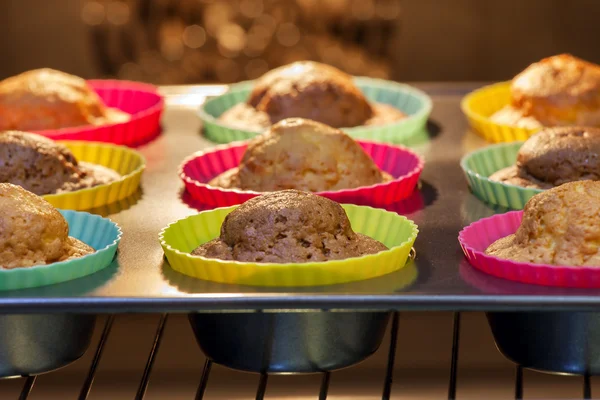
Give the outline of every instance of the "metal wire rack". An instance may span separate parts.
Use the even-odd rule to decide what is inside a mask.
[[[158,322],[144,369],[134,399],[141,400],[145,398],[148,389],[153,367],[155,363],[169,318],[168,314],[162,314]],[[106,320],[86,377],[81,387],[78,398],[80,400],[88,399],[92,391],[95,377],[114,323],[115,316],[111,315]],[[387,349],[387,364],[382,382],[381,399],[388,400],[392,398],[394,365],[395,366],[399,327],[401,323],[401,314],[396,312],[392,318],[390,339]],[[460,381],[458,372],[461,325],[461,316],[460,312],[455,312],[453,318],[452,339],[449,380],[447,387],[447,399],[461,399],[457,394],[457,388]],[[207,388],[210,383],[211,372],[213,368],[213,362],[207,359],[204,364],[195,395],[195,400],[204,400]],[[35,386],[37,379],[46,379],[48,376],[32,376],[22,378],[23,384],[21,392],[18,398],[22,400],[28,399],[31,393],[35,392]],[[514,399],[524,399],[524,385],[523,370],[522,366],[516,366],[514,378]],[[328,398],[329,389],[331,378],[335,372],[322,372],[320,387],[315,396],[320,400],[324,400]],[[263,400],[268,392],[269,374],[259,374],[255,396],[256,400]],[[592,399],[592,390],[590,376],[583,376],[582,381],[582,399]],[[248,399],[253,398],[249,394]]]

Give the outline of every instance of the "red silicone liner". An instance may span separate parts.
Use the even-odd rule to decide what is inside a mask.
[[[503,214],[499,214],[479,220],[464,228],[459,234],[458,240],[469,263],[474,267],[484,272],[494,276],[518,282],[548,286],[582,288],[600,288],[600,268],[594,267],[559,266],[519,262],[504,259],[484,254],[487,247],[497,240],[508,235],[515,233],[521,223],[523,211],[514,211]]]
[[[146,143],[160,134],[160,120],[164,105],[164,100],[155,87],[151,85],[136,82],[112,80],[92,80],[87,83],[95,90],[107,106],[119,109],[130,114],[132,118],[126,122],[110,125],[94,126],[90,125],[54,130],[35,131],[39,134],[55,140],[79,140],[101,142],[105,142],[133,147]]]
[[[384,205],[391,204],[408,197],[412,194],[417,184],[424,165],[422,158],[415,153],[403,147],[364,141],[357,141],[379,168],[391,174],[395,179],[391,181],[366,187],[333,191],[319,192],[318,194],[340,203],[346,203],[362,205]],[[258,192],[236,189],[228,189],[211,186],[207,184],[211,179],[220,174],[239,165],[248,144],[241,142],[237,142],[229,145],[219,146],[207,151],[196,153],[184,160],[179,169],[179,176],[184,182],[187,190],[193,198],[209,206],[223,207],[240,204],[262,193]]]

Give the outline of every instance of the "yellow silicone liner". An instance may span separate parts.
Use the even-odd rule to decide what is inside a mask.
[[[103,143],[80,141],[60,141],[69,148],[77,160],[101,165],[113,169],[121,175],[121,179],[107,184],[66,193],[48,195],[42,196],[56,208],[75,210],[89,210],[93,208],[102,207],[129,197],[139,188],[141,177],[146,164],[145,159],[140,153],[127,147]]]
[[[201,279],[223,283],[259,286],[297,287],[326,285],[364,280],[384,275],[400,269],[405,265],[418,233],[418,227],[413,222],[398,214],[365,206],[343,205],[354,231],[367,235],[384,243],[390,249],[376,254],[342,260],[322,262],[294,263],[256,263],[219,260],[190,255],[191,251],[199,245],[215,238],[219,235],[222,222],[237,206],[216,209],[199,213],[173,223],[160,232],[159,239],[167,259],[173,269],[183,274]]]
[[[503,142],[524,141],[541,129],[539,128],[532,129],[494,123],[489,119],[493,114],[506,106],[510,104],[510,81],[485,86],[472,92],[463,98],[461,103],[461,107],[473,131],[481,136],[488,141],[493,142]]]

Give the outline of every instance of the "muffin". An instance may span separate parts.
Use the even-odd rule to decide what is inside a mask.
[[[525,207],[521,224],[516,233],[500,239],[490,245],[486,250],[486,254],[521,262],[540,263],[554,265],[577,266],[600,266],[600,189],[600,181],[579,181],[565,184],[543,192],[531,198]]]
[[[68,148],[47,138],[36,134],[16,131],[0,132],[0,182],[9,183],[21,186],[37,195],[53,194],[78,190],[112,182],[122,177],[116,172],[103,166],[82,162],[78,162]]]
[[[122,111],[105,106],[99,96],[88,85],[84,79],[58,71],[50,69],[36,69],[0,81],[0,130],[21,130],[26,131],[49,130],[90,125],[102,125],[123,122],[130,120],[130,115]]]
[[[94,252],[93,248],[75,238],[68,236],[69,228],[67,223],[63,216],[45,200],[19,186],[8,183],[0,183],[0,244],[0,268],[9,269],[48,264],[80,257]]]
[[[548,189],[569,182],[581,180],[600,180],[600,128],[565,127],[545,128],[527,140],[518,151],[516,165],[501,170],[491,175],[489,179],[495,181],[525,187]]]
[[[562,54],[544,59],[531,65],[513,79],[510,88],[511,97],[510,105],[492,115],[491,120],[496,123],[529,128],[535,128],[545,126],[570,126],[575,125],[600,126],[600,66],[583,60],[568,54]]]
[[[342,131],[314,121],[297,118],[281,120],[263,133],[250,141],[239,166],[214,178],[208,183],[214,186],[262,192],[291,189],[315,192],[346,189],[373,185],[393,179],[390,175],[380,170],[373,161],[355,141]]]
[[[196,248],[191,254],[211,258],[248,262],[281,263],[298,263],[337,260],[377,253],[388,249],[385,245],[367,236],[354,232],[343,208],[338,204],[326,198],[296,190],[287,190],[262,195],[247,201],[228,214],[221,227],[221,232],[219,237]]]
[[[247,102],[236,105],[221,115],[220,120],[226,124],[247,129],[262,130],[284,119],[293,117],[310,119],[336,128],[366,125],[380,125],[396,121],[407,117],[401,111],[388,105],[371,104],[355,85],[351,76],[333,67],[315,62],[303,61],[280,67],[270,71],[257,80]]]

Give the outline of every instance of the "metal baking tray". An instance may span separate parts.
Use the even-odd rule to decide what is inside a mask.
[[[281,310],[331,310],[380,311],[420,309],[441,310],[529,311],[534,310],[593,310],[600,305],[600,291],[556,289],[512,283],[478,273],[465,263],[457,239],[458,232],[467,223],[495,212],[471,195],[459,166],[459,159],[466,152],[486,144],[470,131],[460,110],[460,100],[464,94],[481,85],[477,84],[417,84],[433,97],[434,108],[428,128],[411,145],[427,159],[419,191],[410,199],[393,207],[419,224],[420,233],[415,246],[417,253],[416,260],[402,270],[384,277],[350,284],[309,288],[285,289],[246,287],[213,283],[193,279],[171,270],[165,260],[157,238],[160,230],[170,222],[194,213],[195,209],[187,204],[177,172],[178,164],[192,152],[211,146],[201,133],[201,124],[195,113],[206,97],[223,93],[227,87],[215,85],[162,87],[168,105],[162,122],[163,132],[156,140],[140,148],[148,162],[140,193],[126,201],[95,211],[107,215],[122,226],[124,233],[117,259],[112,266],[94,275],[62,284],[34,289],[0,293],[0,308],[3,313],[98,312],[165,312]]]

